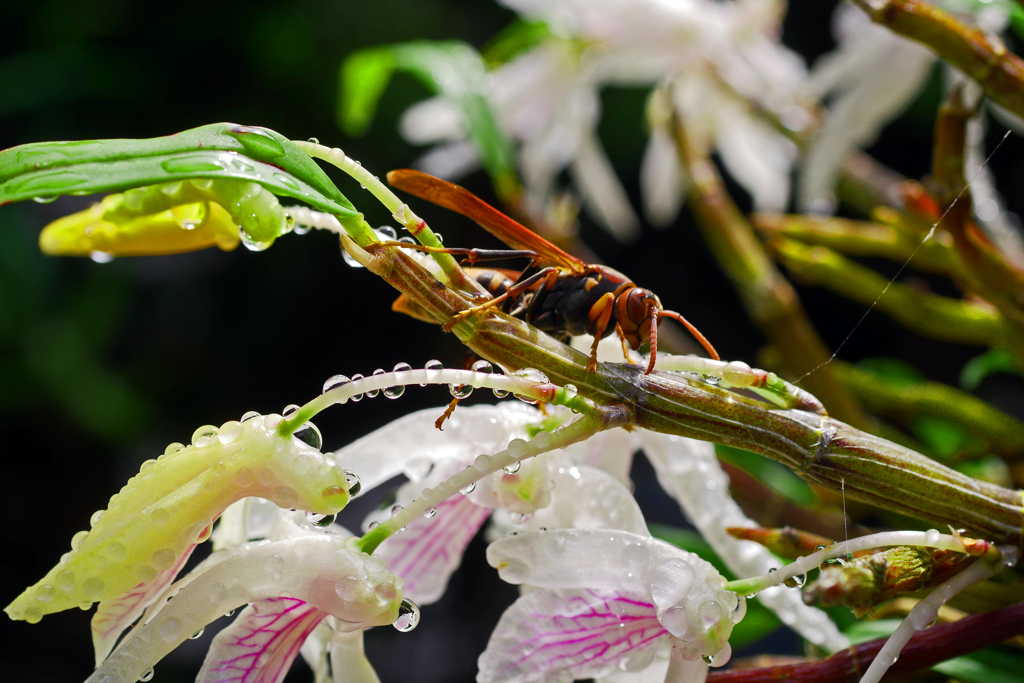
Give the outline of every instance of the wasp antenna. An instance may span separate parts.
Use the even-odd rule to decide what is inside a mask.
[[[711,344],[697,328],[690,323],[680,314],[675,311],[661,311],[661,316],[666,316],[677,320],[683,324],[687,329],[698,341],[714,360],[720,360],[720,356]]]

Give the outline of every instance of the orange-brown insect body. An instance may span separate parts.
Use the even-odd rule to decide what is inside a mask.
[[[637,286],[625,275],[609,267],[582,262],[490,206],[461,187],[416,171],[402,170],[389,172],[388,179],[392,185],[469,217],[517,251],[504,253],[531,257],[531,265],[514,280],[500,270],[474,269],[474,278],[495,297],[491,302],[463,311],[463,315],[493,306],[561,339],[587,334],[596,338],[591,351],[590,370],[596,369],[597,341],[616,331],[626,345],[635,350],[648,341],[652,344],[647,373],[653,370],[657,349],[657,326],[661,317],[671,317],[683,323],[714,359],[718,360],[718,354],[702,334],[678,313],[664,310],[658,297],[648,290]],[[479,259],[478,250],[454,250],[450,253],[466,253],[471,263]]]

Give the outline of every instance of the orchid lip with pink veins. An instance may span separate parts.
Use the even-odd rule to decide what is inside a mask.
[[[352,541],[333,534],[320,534],[254,545],[218,563],[206,567],[164,603],[156,605],[152,613],[90,677],[88,683],[132,683],[169,652],[223,614],[249,603],[237,622],[217,637],[205,663],[199,681],[253,680],[280,682],[307,636],[325,618],[331,615],[336,631],[351,632],[396,621],[402,601],[401,583],[385,566],[383,559],[356,551]]]
[[[488,546],[488,561],[507,582],[534,586],[538,589],[520,598],[503,616],[480,660],[478,683],[553,683],[560,680],[603,677],[615,671],[644,669],[670,644],[688,662],[717,655],[716,666],[727,660],[729,634],[745,612],[743,601],[724,588],[725,580],[710,564],[695,555],[647,536],[623,531],[570,529],[529,533],[508,537]]]

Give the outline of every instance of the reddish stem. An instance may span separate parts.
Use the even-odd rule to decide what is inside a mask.
[[[975,614],[955,622],[937,625],[926,631],[917,634],[911,639],[890,671],[906,673],[930,667],[947,660],[1003,641],[1015,635],[1024,633],[1024,602],[991,612]],[[857,645],[820,660],[753,669],[735,669],[723,671],[712,671],[707,678],[707,683],[766,683],[783,680],[794,683],[828,682],[833,683],[857,683],[888,638],[884,637]]]

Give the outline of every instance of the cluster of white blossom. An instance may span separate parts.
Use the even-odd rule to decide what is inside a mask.
[[[675,114],[684,122],[694,143],[718,154],[727,171],[748,191],[757,210],[783,210],[792,202],[790,176],[799,169],[796,203],[802,209],[828,214],[835,208],[834,187],[842,165],[854,150],[872,144],[883,127],[907,108],[921,92],[938,59],[929,49],[874,23],[858,8],[840,2],[832,19],[836,48],[810,65],[780,41],[781,23],[787,8],[784,0],[545,0],[499,0],[528,20],[545,22],[552,36],[489,72],[486,92],[506,133],[519,144],[518,162],[532,206],[552,207],[560,197],[559,174],[569,169],[579,196],[596,220],[625,241],[639,229],[637,217],[597,138],[601,88],[619,85],[655,87],[648,105],[649,140],[640,175],[645,212],[652,225],[668,225],[679,212],[687,184],[670,128]],[[405,114],[400,127],[405,138],[419,144],[441,142],[420,161],[425,171],[452,179],[476,167],[476,156],[456,102],[442,95],[413,106]],[[973,181],[978,220],[1013,254],[1021,251],[1020,240],[987,172],[982,170]],[[940,0],[935,3],[994,35],[1007,27],[1009,10],[1004,3]],[[984,118],[973,119],[967,175],[974,176],[984,161]],[[1002,123],[1022,132],[1024,122],[997,106],[989,108]],[[794,141],[814,129],[818,118],[821,124],[801,151]],[[947,67],[947,81],[963,79]]]

